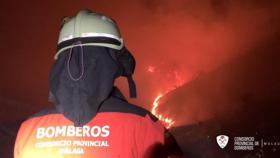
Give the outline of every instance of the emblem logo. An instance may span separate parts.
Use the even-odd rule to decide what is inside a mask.
[[[222,148],[225,148],[228,143],[229,139],[229,137],[225,135],[220,135],[216,137],[216,140],[218,144],[220,147],[220,148],[224,149]]]

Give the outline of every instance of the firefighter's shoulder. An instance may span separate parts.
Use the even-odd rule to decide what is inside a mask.
[[[60,114],[53,105],[52,107],[47,108],[40,111],[30,116],[24,120],[23,121],[22,120],[21,127],[25,125],[33,124],[35,122],[45,118],[46,117],[53,114]]]
[[[144,117],[149,116],[153,122],[157,122],[158,120],[158,118],[154,116],[151,112],[139,106],[129,103],[126,101],[118,98],[112,97],[111,97],[103,103],[103,104],[100,108],[99,112],[114,112],[130,114],[136,115],[142,117]]]
[[[150,120],[154,121],[152,122],[157,122],[158,120],[158,118],[154,116],[151,112],[139,106],[129,103],[126,101],[118,98],[112,97],[108,98],[110,99],[105,100],[101,106],[100,105],[99,113],[113,112],[127,114],[131,114],[137,116],[144,117],[142,118],[149,116]],[[29,121],[33,122],[34,119],[42,119],[51,116],[55,116],[53,115],[58,114],[57,117],[61,116],[62,114],[53,106],[54,107],[50,107],[38,112],[32,115],[23,122],[24,123],[31,122]]]
[[[34,118],[40,117],[53,114],[59,114],[59,113],[55,107],[53,106],[48,108],[47,108],[40,111],[30,116],[27,120]]]

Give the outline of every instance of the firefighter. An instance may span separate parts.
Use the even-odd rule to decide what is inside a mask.
[[[42,111],[32,116],[22,123],[17,135],[14,153],[14,158],[91,158],[95,157],[100,158],[131,158],[166,157],[164,146],[166,131],[160,122],[151,113],[144,109],[128,103],[118,88],[114,86],[114,80],[118,77],[123,76],[127,78],[131,97],[136,97],[136,89],[135,84],[132,78],[135,66],[135,61],[133,56],[126,48],[116,23],[114,20],[106,16],[86,10],[81,10],[76,16],[64,18],[60,33],[57,47],[57,51],[54,57],[55,61],[50,73],[49,84],[50,85],[49,100],[54,103],[53,107]]]

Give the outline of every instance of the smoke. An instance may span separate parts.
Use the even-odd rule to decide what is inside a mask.
[[[279,34],[279,26],[280,14],[276,12],[279,8],[279,2],[271,1],[267,3],[263,1],[230,1],[216,0],[212,1],[145,1],[142,4],[143,8],[142,17],[147,17],[147,20],[143,21],[133,16],[135,25],[127,27],[125,30],[133,30],[124,35],[129,41],[128,48],[132,47],[138,61],[136,77],[140,92],[140,98],[137,102],[149,106],[158,94],[175,89],[175,94],[171,97],[167,96],[160,101],[162,105],[159,109],[160,113],[164,114],[168,117],[174,118],[178,125],[189,124],[196,122],[204,121],[212,118],[228,120],[241,120],[239,118],[244,117],[248,120],[246,112],[250,111],[250,114],[261,114],[259,109],[263,109],[263,106],[258,104],[255,98],[263,98],[263,93],[256,87],[267,80],[255,79],[254,76],[259,76],[248,70],[257,71],[256,66],[259,62],[266,69],[272,69],[268,62],[261,62],[263,56],[258,55],[259,60],[249,60],[255,56],[253,54],[246,58],[248,64],[242,64],[243,68],[238,68],[230,67],[221,74],[192,83],[192,81],[196,79],[200,80],[200,76],[216,71],[228,63],[238,60],[248,53],[257,53],[259,48],[262,53],[266,53],[267,47],[261,48],[259,46],[264,45],[269,41],[274,41],[275,35]],[[193,86],[190,90],[176,90],[177,87],[182,80],[187,84],[183,88],[187,88],[189,83]],[[252,94],[254,99],[250,99],[249,103],[243,100]],[[234,80],[239,74],[239,79],[235,85]],[[247,73],[242,73],[243,69],[247,69]],[[179,75],[180,79],[176,78],[175,72]],[[255,97],[253,93],[261,93]],[[258,110],[249,110],[257,108],[253,106],[258,106]],[[270,76],[264,72],[265,76]],[[251,84],[252,80],[257,80]],[[152,71],[148,70],[152,67]]]
[[[134,53],[138,62],[136,73],[136,78],[140,95],[138,102],[150,105],[155,96],[164,91],[168,90],[170,86],[176,86],[176,81],[169,79],[170,73],[176,71],[185,82],[189,82],[201,74],[212,71],[218,67],[243,54],[260,43],[270,39],[273,34],[278,31],[277,19],[279,19],[279,14],[276,14],[279,2],[250,1],[210,0],[199,1],[195,0],[175,1],[161,0],[147,1],[137,1],[135,5],[130,5],[128,1],[126,4],[136,12],[131,12],[123,18],[119,17],[124,29],[123,34],[128,46]],[[153,66],[157,71],[153,73],[147,72],[148,66]]]
[[[241,130],[248,129],[251,131],[266,130],[270,130],[270,132],[275,132],[276,122],[279,118],[277,111],[279,111],[280,86],[279,82],[280,78],[279,45],[280,37],[278,34],[275,38],[261,44],[250,50],[245,54],[231,61],[208,73],[202,74],[192,81],[166,94],[160,101],[160,105],[159,113],[162,113],[172,118],[176,121],[176,126],[196,123],[208,121],[210,119],[220,123],[227,124],[228,128],[231,124],[235,124],[228,129],[237,129],[236,124],[240,125],[241,121],[243,125],[237,128]]]

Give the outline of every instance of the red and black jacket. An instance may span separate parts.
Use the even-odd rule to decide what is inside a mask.
[[[130,104],[120,99],[111,96],[109,99],[105,101],[96,116],[89,122],[85,125],[80,127],[75,127],[74,124],[54,109],[50,109],[42,112],[25,121],[21,126],[17,138],[14,153],[14,158],[96,158],[136,158],[153,157],[162,153],[158,152],[164,143],[164,134],[165,130],[159,121],[147,111],[139,107]]]

